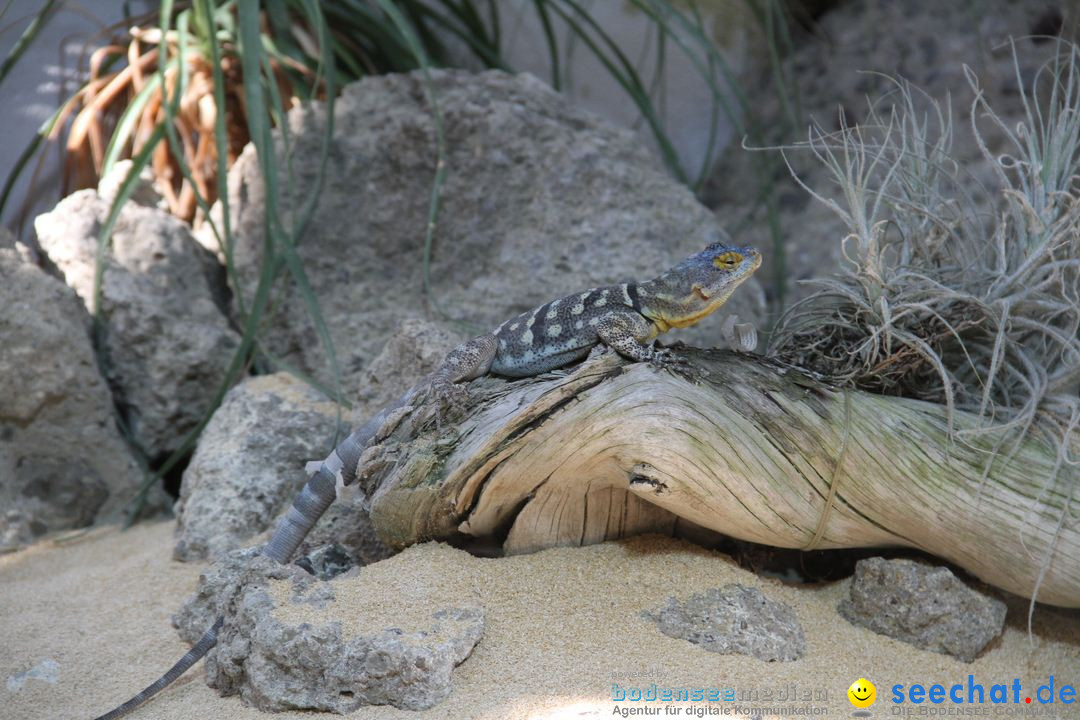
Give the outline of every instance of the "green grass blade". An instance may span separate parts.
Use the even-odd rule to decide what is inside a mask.
[[[704,184],[712,170],[712,164],[719,134],[719,119],[721,109],[725,107],[725,97],[710,86],[712,101],[709,110],[709,128],[706,146],[699,172],[692,185],[696,193]],[[694,25],[700,33],[699,37],[705,37],[704,21],[695,3],[691,3],[690,7],[693,17]],[[707,72],[709,78],[714,77],[717,71],[717,61],[714,53],[706,52]],[[668,32],[668,25],[664,22],[658,22],[664,38]]]
[[[480,37],[471,32],[469,28],[464,26],[452,18],[438,11],[436,7],[421,3],[417,6],[423,9],[424,18],[430,19],[432,23],[465,43],[477,58],[488,67],[512,71],[495,40],[490,39],[485,31]]]
[[[186,42],[177,43],[178,53],[176,58],[171,58],[166,65],[160,66],[160,72],[155,76],[160,86],[164,86],[164,75],[170,68],[178,68],[179,78],[174,97],[162,106],[166,116],[164,125],[170,149],[182,176],[192,189],[195,200],[218,240],[219,246],[222,245],[220,234],[211,217],[209,200],[200,193],[192,172],[184,155],[184,149],[176,130],[179,102],[188,83],[188,65],[186,59]],[[190,38],[189,29],[190,11],[184,11],[177,15],[177,35],[181,38]],[[243,298],[237,295],[238,307],[243,315]],[[226,273],[230,273],[229,265],[231,258],[226,256]],[[223,151],[219,144],[219,161]],[[224,113],[218,112],[216,117],[220,118]],[[234,270],[230,278],[235,279]],[[219,168],[223,167],[224,163],[219,163]]]
[[[100,230],[96,256],[92,300],[90,311],[95,320],[95,324],[99,324],[104,272],[113,230],[123,206],[130,198],[139,179],[139,175],[149,162],[151,156],[157,145],[165,136],[164,123],[159,123],[154,129],[143,148],[132,159],[132,167],[120,185],[118,192],[110,207],[108,215]]]
[[[309,193],[294,226],[294,235],[299,238],[304,236],[321,195],[326,173],[326,167],[333,141],[335,115],[336,93],[334,57],[328,25],[319,5],[315,0],[304,0],[311,23],[316,29],[317,39],[321,51],[316,78],[317,84],[320,77],[325,77],[325,109],[326,125],[321,139],[319,165],[315,183]]]
[[[256,5],[242,3],[239,7],[239,19],[244,88],[248,109],[249,132],[256,149],[266,186],[266,229],[269,245],[281,251],[280,258],[287,268],[303,300],[325,351],[336,388],[340,388],[340,371],[333,342],[315,296],[296,250],[296,237],[285,229],[281,219],[276,154],[268,121],[269,112],[264,95],[269,94],[274,102],[280,101],[273,88],[273,77],[268,78],[264,89],[262,70],[264,62],[259,26],[259,14]],[[264,254],[264,263],[271,261],[271,256]],[[329,49],[324,42],[323,52],[325,57]],[[283,116],[283,111],[279,104],[276,111]],[[332,125],[328,117],[328,126],[324,131],[331,129]],[[317,15],[317,11],[309,4],[309,9]],[[332,139],[326,134],[324,144]]]
[[[108,357],[106,351],[106,327],[101,313],[104,277],[113,231],[122,209],[133,193],[142,171],[148,164],[151,156],[158,144],[164,138],[164,126],[159,122],[144,146],[132,159],[132,167],[121,183],[99,233],[95,263],[92,297],[90,311],[92,315],[94,347],[103,373],[107,373]],[[145,501],[147,489],[161,476],[150,475],[144,478],[143,484],[133,500],[134,504],[125,527],[138,515]],[[130,432],[125,432],[125,437],[144,472],[148,469],[146,461],[147,453]],[[122,419],[118,412],[117,418]]]
[[[26,51],[40,32],[55,13],[58,0],[47,0],[43,8],[37,12],[34,18],[22,34],[0,65],[0,85]]]
[[[45,138],[42,134],[38,134],[29,142],[17,159],[11,171],[0,190],[0,220],[3,217],[3,213],[15,184],[29,162],[37,152]]]
[[[358,0],[340,0],[357,18],[353,25],[360,37],[370,43],[372,51],[384,57],[381,66],[384,70],[404,72],[417,68],[415,56],[409,49],[405,40],[380,4],[376,3],[380,11],[376,11],[369,3]]]
[[[273,51],[279,58],[285,58],[305,66],[310,66],[310,56],[297,43],[293,36],[293,18],[290,12],[290,7],[294,3],[283,0],[266,0],[263,4],[268,25],[268,32],[264,34],[264,40],[273,46]],[[281,62],[281,66],[291,78],[292,85],[301,91],[305,90],[302,76],[285,62]]]
[[[239,318],[244,319],[247,313],[245,300],[241,291],[233,254],[234,242],[231,225],[231,213],[228,194],[228,176],[227,162],[229,143],[225,121],[227,109],[225,97],[225,79],[221,66],[222,62],[221,51],[216,35],[217,18],[209,0],[195,0],[195,17],[202,26],[206,28],[205,48],[210,60],[213,77],[213,95],[216,110],[214,128],[217,159],[216,176],[218,201],[222,208],[222,230],[219,231],[208,211],[205,218],[211,225],[225,261],[226,273],[233,288]]]
[[[198,423],[187,433],[177,449],[150,475],[146,477],[129,503],[128,515],[124,527],[130,526],[138,516],[139,511],[144,504],[149,489],[158,482],[193,450],[201,434],[228,391],[247,367],[258,332],[258,325],[267,307],[276,274],[276,263],[271,259],[263,264],[252,303],[252,309],[244,323],[239,346],[226,370],[223,378],[210,401],[208,409]]]
[[[105,152],[101,176],[106,177],[120,157],[140,115],[152,95],[161,86],[161,74],[155,73],[131,101],[123,113],[115,129],[111,135]]]
[[[306,384],[316,389],[328,399],[348,410],[353,408],[352,404],[344,393],[326,384],[274,354],[261,345],[257,345],[258,353],[266,359],[267,373],[280,372],[285,372],[295,377]]]
[[[491,26],[491,44],[496,51],[501,54],[502,43],[501,30],[501,20],[499,11],[498,0],[488,0],[489,15],[489,19]]]
[[[417,35],[420,42],[425,48],[432,63],[436,65],[445,65],[450,63],[450,54],[442,36],[429,27],[428,20],[432,14],[432,8],[422,0],[396,0],[396,6],[406,19]],[[450,5],[452,12],[457,18],[457,22],[466,28],[465,32],[469,32],[469,19],[460,15],[456,7]]]
[[[755,0],[746,1],[766,37],[766,45],[769,55],[770,67],[786,126],[790,129],[798,128],[798,111],[790,89],[792,85],[788,80],[784,70],[784,64],[780,54],[779,40],[787,25],[784,19],[784,10],[777,0],[763,0],[764,8]]]
[[[695,12],[693,21],[664,0],[630,0],[634,5],[650,15],[657,22],[672,25],[668,36],[678,44],[708,84],[715,100],[719,101],[726,117],[738,134],[748,136],[756,146],[764,145],[764,135],[753,114],[749,100],[729,65],[706,34],[699,14]],[[773,271],[771,284],[779,306],[783,307],[787,284],[784,239],[780,225],[779,210],[773,184],[775,162],[767,160],[753,165],[756,181],[763,190],[762,194],[773,248],[773,258],[769,261]],[[729,101],[727,93],[716,83],[715,71],[719,71],[727,89],[734,98],[734,105]],[[702,62],[695,49],[705,52],[706,62]],[[699,181],[705,178],[704,172],[697,177]],[[689,46],[687,38],[694,42]]]
[[[540,21],[548,51],[548,55],[551,66],[551,79],[553,88],[557,91],[562,92],[562,72],[560,66],[560,56],[557,39],[547,6],[546,0],[534,0],[533,6]]]

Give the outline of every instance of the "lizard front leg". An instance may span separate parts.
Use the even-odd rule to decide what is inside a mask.
[[[488,372],[495,357],[498,345],[495,334],[489,333],[474,338],[456,347],[447,354],[438,369],[432,374],[430,386],[437,403],[436,414],[437,424],[441,426],[444,410],[456,410],[463,406],[468,393],[461,383],[484,375]]]
[[[596,327],[597,335],[603,343],[623,356],[633,360],[650,363],[657,367],[664,367],[683,372],[687,365],[687,360],[665,348],[658,349],[651,344],[659,331],[656,325],[645,317],[635,312],[627,310],[610,312],[601,317]]]

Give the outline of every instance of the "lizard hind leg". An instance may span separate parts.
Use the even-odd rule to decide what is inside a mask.
[[[468,397],[467,388],[465,382],[485,375],[489,370],[497,352],[498,342],[494,334],[490,333],[473,338],[453,349],[444,358],[441,365],[431,376],[430,387],[431,394],[435,402],[435,418],[439,428],[447,415],[463,410]]]

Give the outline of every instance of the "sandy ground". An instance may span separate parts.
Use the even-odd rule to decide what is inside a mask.
[[[328,612],[359,628],[388,621],[395,607],[409,606],[411,615],[423,608],[476,603],[487,609],[486,634],[470,658],[456,670],[451,698],[430,711],[415,713],[387,707],[360,708],[351,718],[566,718],[617,717],[621,708],[651,706],[663,717],[701,717],[708,709],[747,718],[746,709],[791,704],[749,699],[677,707],[612,701],[612,686],[671,686],[733,688],[739,699],[790,690],[824,693],[827,699],[795,704],[824,706],[830,716],[851,716],[846,687],[862,676],[876,684],[880,698],[871,709],[876,717],[900,717],[899,710],[976,711],[991,717],[1018,717],[1037,709],[1041,718],[1080,718],[1080,703],[1053,706],[894,705],[890,699],[893,685],[966,683],[970,673],[981,686],[1022,682],[1021,700],[1054,676],[1056,693],[1065,683],[1080,687],[1080,612],[1039,607],[1033,639],[1026,635],[1026,603],[1012,602],[1005,635],[972,665],[923,651],[846,623],[834,610],[847,585],[787,586],[757,577],[736,567],[728,557],[660,537],[577,549],[560,549],[505,559],[479,559],[440,544],[421,545],[336,583],[337,603]],[[116,705],[153,680],[186,650],[168,620],[194,586],[200,567],[170,561],[172,523],[163,521],[121,533],[106,527],[60,545],[49,542],[0,558],[0,678],[0,718],[90,718]],[[744,656],[720,656],[660,634],[639,612],[660,607],[671,594],[680,596],[733,582],[759,586],[768,596],[794,605],[807,635],[808,653],[792,663],[766,663]],[[244,705],[237,697],[221,698],[203,683],[201,664],[131,717],[160,720],[337,717],[315,713],[265,714]],[[34,667],[44,676],[16,679]]]

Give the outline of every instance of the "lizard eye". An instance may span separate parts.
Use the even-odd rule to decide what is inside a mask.
[[[717,268],[726,269],[731,269],[737,266],[743,259],[743,257],[740,253],[732,251],[723,253],[714,258],[713,263]]]

